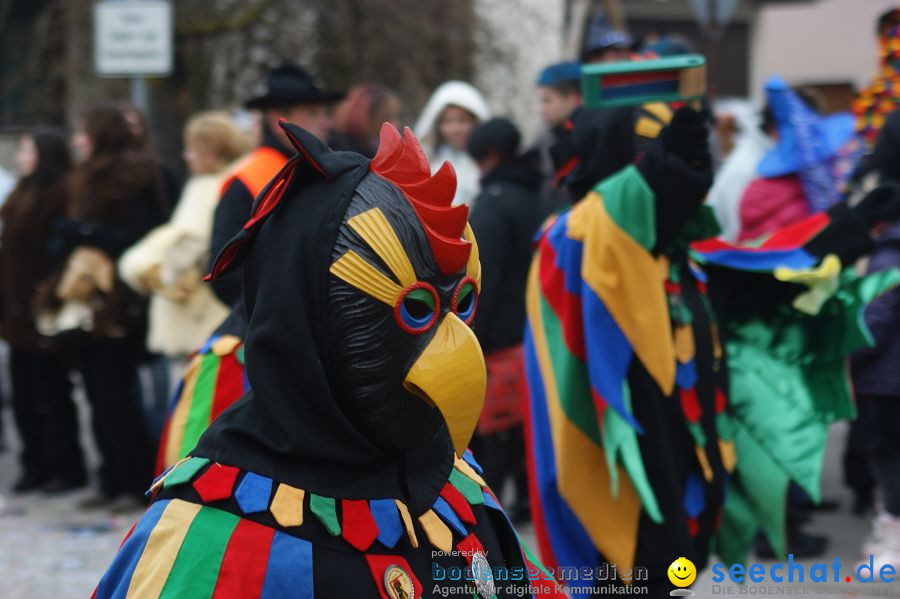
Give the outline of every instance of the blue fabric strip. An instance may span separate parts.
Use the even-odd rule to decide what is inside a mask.
[[[281,599],[287,597],[299,599],[314,599],[312,546],[310,542],[279,532],[275,532],[270,550],[267,568],[261,593],[259,599]]]
[[[555,455],[550,429],[545,395],[530,328],[526,326],[525,339],[525,364],[530,395],[530,407],[532,422],[532,435],[534,467],[541,510],[545,521],[548,536],[559,566],[566,566],[594,568],[598,564],[599,555],[586,531],[558,492],[556,477]],[[503,511],[494,499],[485,493],[485,503],[491,508]]]
[[[433,506],[434,511],[441,516],[443,520],[453,528],[460,536],[465,537],[468,535],[468,531],[465,526],[447,502],[443,498],[438,497]]]
[[[697,379],[697,375],[695,361],[692,359],[691,361],[685,364],[679,363],[676,364],[676,383],[679,389],[689,389],[695,386]]]
[[[779,267],[785,267],[793,269],[811,268],[818,260],[801,248],[784,250],[760,250],[722,249],[704,253],[695,253],[700,261],[707,263],[742,270],[767,272]]]
[[[705,507],[705,493],[704,482],[700,475],[696,473],[691,473],[686,480],[683,501],[685,512],[692,518],[698,517],[703,511]]]
[[[270,497],[272,488],[272,479],[251,472],[247,472],[234,494],[235,499],[238,505],[245,514],[255,513],[265,511],[268,507]]]
[[[403,535],[404,529],[395,500],[391,499],[378,499],[369,501],[370,510],[378,528],[378,535],[377,540],[389,548],[394,548],[396,544]]]
[[[152,503],[136,525],[132,533],[120,548],[98,586],[96,595],[97,599],[125,599],[132,577],[152,531],[156,526],[161,518],[169,500],[163,500]]]
[[[479,463],[475,459],[470,449],[466,449],[463,455],[463,460],[467,462],[478,474],[483,474],[483,470]]]

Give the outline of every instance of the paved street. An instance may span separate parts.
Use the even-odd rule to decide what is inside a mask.
[[[37,494],[10,496],[8,490],[16,475],[15,450],[11,448],[0,456],[0,596],[4,599],[63,599],[88,597],[125,534],[139,513],[112,515],[103,511],[81,511],[76,507],[84,491],[50,499]],[[850,498],[840,483],[840,473],[837,467],[842,443],[843,429],[838,427],[833,431],[824,483],[825,497],[838,499],[843,507],[837,513],[816,515],[810,530],[829,533],[832,542],[825,557],[818,561],[829,564],[838,556],[844,568],[856,563],[858,547],[867,530],[866,522],[847,513]],[[706,571],[693,586],[697,597],[752,595],[758,596],[811,595],[839,597],[900,597],[900,581],[891,585],[869,584],[748,585],[742,588],[735,585],[712,586],[711,572]],[[8,441],[15,442],[10,426],[10,413],[4,414]],[[533,534],[530,527],[522,531],[527,542],[533,543]],[[96,453],[85,434],[85,445],[95,461]],[[80,401],[83,417],[87,415],[87,407]],[[804,561],[806,572],[815,560]]]

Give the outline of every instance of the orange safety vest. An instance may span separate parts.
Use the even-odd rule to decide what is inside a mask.
[[[260,146],[234,167],[231,175],[226,178],[221,189],[220,196],[224,193],[230,184],[236,179],[241,181],[250,192],[254,200],[271,180],[287,162],[288,158],[276,149],[266,146]]]

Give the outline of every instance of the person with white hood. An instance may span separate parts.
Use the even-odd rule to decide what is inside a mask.
[[[462,81],[447,81],[437,88],[426,105],[414,129],[416,135],[430,160],[432,172],[441,166],[445,161],[449,161],[455,169],[457,178],[457,186],[453,204],[472,204],[479,191],[480,172],[476,164],[468,154],[466,148],[470,135],[475,126],[489,118],[490,113],[484,98],[480,92],[470,84]]]
[[[718,108],[722,112],[730,114],[734,117],[738,128],[737,141],[716,175],[714,183],[707,196],[707,203],[713,207],[722,230],[721,237],[732,242],[737,240],[741,227],[739,210],[741,199],[745,190],[751,181],[757,177],[757,166],[764,155],[772,147],[773,141],[761,128],[762,120],[759,110],[751,102],[739,100],[730,100],[721,103]]]

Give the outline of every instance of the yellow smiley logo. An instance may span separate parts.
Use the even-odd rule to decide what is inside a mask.
[[[693,563],[689,560],[683,557],[678,557],[670,566],[667,573],[671,583],[677,587],[686,587],[692,584],[696,577],[697,572]]]

